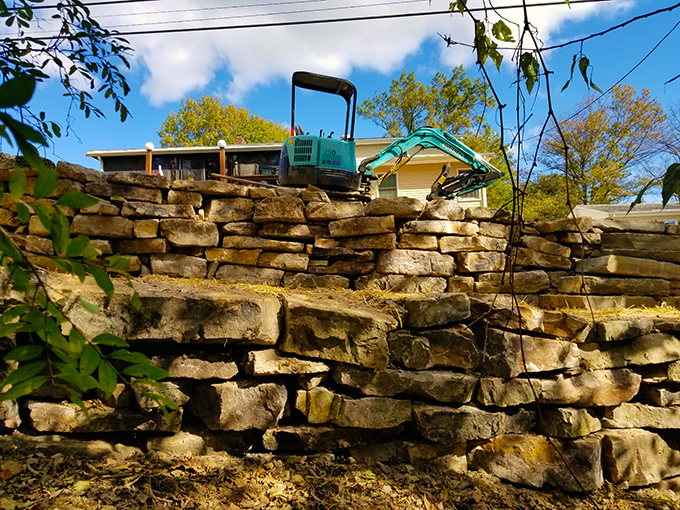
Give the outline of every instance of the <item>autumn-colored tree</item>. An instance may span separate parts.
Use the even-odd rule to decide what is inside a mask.
[[[598,101],[593,97],[586,98],[579,107],[576,113],[560,122],[564,140],[554,131],[548,136],[542,146],[542,161],[549,172],[566,173],[570,194],[571,205],[584,204],[603,204],[614,203],[632,195],[639,189],[639,171],[647,160],[657,154],[666,136],[666,115],[657,101],[650,97],[649,90],[643,89],[639,95],[633,87],[620,85],[614,88],[609,95]]]
[[[204,95],[198,100],[188,98],[182,101],[180,109],[176,114],[171,111],[161,127],[157,132],[162,147],[203,146],[215,146],[220,139],[232,144],[239,133],[249,143],[283,142],[289,134],[288,129],[281,125],[252,114],[246,108],[237,108],[233,105],[224,105],[217,96]]]
[[[363,101],[357,109],[359,115],[373,122],[385,130],[388,136],[400,137],[418,128],[425,126],[438,127],[454,134],[461,134],[470,130],[475,131],[485,124],[484,113],[486,108],[496,106],[486,84],[480,79],[470,79],[462,66],[454,68],[450,77],[438,71],[427,86],[417,80],[414,72],[403,72],[399,78],[394,78],[389,89]]]

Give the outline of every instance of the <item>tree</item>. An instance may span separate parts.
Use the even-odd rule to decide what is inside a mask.
[[[403,72],[400,77],[393,80],[389,89],[363,101],[357,109],[359,115],[373,122],[385,130],[388,136],[400,137],[420,127],[428,126],[441,128],[454,134],[462,134],[468,131],[476,131],[485,125],[484,112],[487,108],[495,107],[495,103],[485,83],[479,78],[473,80],[467,76],[463,67],[459,66],[453,69],[451,78],[438,71],[427,86],[417,80],[414,72]]]
[[[70,237],[70,223],[61,208],[84,208],[95,204],[98,199],[77,191],[67,192],[56,200],[45,200],[58,186],[58,173],[40,158],[37,146],[47,146],[47,137],[60,136],[59,124],[31,110],[29,104],[38,83],[51,77],[42,70],[53,65],[69,100],[88,117],[91,113],[100,116],[104,113],[92,104],[93,94],[100,93],[113,102],[123,121],[129,114],[121,99],[130,90],[117,65],[127,66],[125,41],[99,26],[79,0],[60,2],[52,19],[60,22],[58,35],[44,40],[23,35],[42,21],[34,17],[33,2],[19,0],[10,8],[0,1],[0,17],[4,18],[6,27],[17,26],[18,38],[5,38],[0,41],[0,109],[0,137],[15,145],[37,177],[33,186],[32,197],[24,199],[28,184],[26,169],[21,167],[11,170],[7,189],[0,190],[0,199],[12,204],[19,220],[24,225],[35,215],[50,233],[53,250],[52,263],[61,270],[75,274],[82,283],[89,274],[110,299],[115,292],[109,272],[124,274],[130,260],[119,256],[103,257],[86,236]],[[51,297],[41,273],[4,228],[0,228],[0,264],[9,280],[13,299],[6,301],[0,319],[0,337],[12,339],[16,346],[3,358],[16,366],[0,383],[0,401],[14,399],[33,392],[48,381],[60,386],[85,410],[81,394],[99,388],[107,397],[112,394],[119,377],[131,382],[157,384],[167,373],[152,364],[144,354],[127,352],[127,341],[108,332],[88,340],[63,313]],[[98,312],[95,305],[81,301],[82,308],[92,313]],[[168,408],[175,406],[159,395],[150,395]],[[132,305],[139,305],[139,297],[133,292]],[[77,88],[74,83],[77,77],[81,82]],[[82,88],[82,80],[90,87]]]
[[[177,146],[215,146],[219,140],[223,139],[228,143],[233,143],[238,133],[251,143],[283,142],[289,135],[289,131],[286,127],[253,114],[244,108],[237,108],[233,105],[224,106],[217,96],[204,95],[198,100],[188,98],[182,101],[181,107],[177,114],[171,111],[158,132],[162,147]]]
[[[666,137],[665,121],[666,115],[658,102],[649,96],[649,91],[644,90],[639,94],[630,86],[620,85],[613,88],[608,99],[597,101],[595,97],[588,97],[579,105],[577,113],[560,121],[561,136],[554,129],[544,141],[542,147],[543,161],[549,172],[559,172],[565,169],[572,204],[607,204],[617,202],[634,194],[640,188],[636,177],[644,162],[657,154]]]

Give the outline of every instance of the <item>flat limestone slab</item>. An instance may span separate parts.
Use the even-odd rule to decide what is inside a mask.
[[[662,278],[668,280],[680,280],[680,265],[670,263],[632,257],[613,255],[609,255],[585,260],[576,263],[575,269],[577,273],[582,271],[587,274],[609,274],[631,276],[654,278]]]
[[[116,282],[116,293],[110,301],[96,285],[88,283],[80,284],[76,277],[50,276],[50,284],[58,289],[71,291],[64,294],[58,294],[54,297],[63,307],[64,312],[88,339],[104,332],[116,334],[131,341],[139,340],[150,341],[170,340],[175,342],[226,343],[245,343],[257,345],[275,345],[281,330],[281,303],[277,297],[233,288],[228,286],[192,284],[170,281],[159,283],[136,281],[134,285],[142,304],[141,310],[135,310],[130,301],[132,291],[125,284]],[[98,305],[101,311],[96,314],[89,313],[78,304],[80,299]]]

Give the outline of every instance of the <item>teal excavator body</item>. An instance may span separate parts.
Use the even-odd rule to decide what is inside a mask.
[[[293,133],[283,144],[279,168],[279,184],[283,186],[305,187],[311,185],[324,189],[340,191],[357,191],[361,184],[361,176],[357,170],[354,140],[353,136],[356,112],[356,89],[352,83],[343,79],[300,71],[293,74],[292,83],[293,92],[291,122]],[[302,129],[295,124],[295,91],[297,87],[338,95],[345,99],[347,106],[344,135],[340,139],[302,134]]]
[[[459,195],[487,186],[503,174],[474,151],[448,133],[438,128],[425,127],[417,129],[386,147],[378,155],[364,160],[357,169],[354,136],[356,109],[356,88],[348,80],[301,71],[293,73],[292,82],[291,137],[287,138],[281,151],[278,182],[282,186],[305,187],[311,185],[322,189],[346,192],[361,191],[365,193],[370,191],[371,180],[380,182],[397,171],[423,149],[437,149],[468,165],[471,169],[461,171],[449,177],[450,166],[445,164],[440,175],[433,184],[427,199],[431,200],[437,197],[454,198]],[[342,96],[346,102],[345,132],[340,139],[304,134],[301,128],[295,124],[295,92],[298,87]],[[375,171],[379,166],[395,158],[396,162],[386,173],[378,177]]]

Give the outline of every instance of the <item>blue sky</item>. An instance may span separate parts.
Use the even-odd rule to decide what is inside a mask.
[[[402,72],[414,70],[421,81],[429,81],[436,71],[450,72],[454,65],[463,64],[471,76],[478,76],[470,50],[462,47],[447,48],[438,33],[466,42],[471,40],[470,21],[456,14],[389,20],[203,32],[189,34],[135,35],[128,38],[135,52],[127,75],[132,91],[126,100],[133,117],[121,125],[111,105],[101,102],[107,119],[85,119],[76,112],[71,134],[58,140],[44,153],[49,159],[67,161],[97,168],[99,162],[85,156],[86,150],[140,148],[149,141],[159,146],[156,132],[170,111],[177,111],[183,98],[214,94],[256,115],[288,125],[290,114],[290,75],[298,69],[345,77],[357,85],[359,102],[389,87],[391,80]],[[291,20],[446,10],[449,0],[426,0],[361,2],[353,0],[248,1],[249,8],[242,8],[243,2],[220,0],[158,0],[125,5],[93,8],[93,15],[104,25],[127,30],[275,22]],[[582,49],[593,65],[593,80],[603,91],[621,79],[680,21],[680,8],[586,42]],[[552,45],[601,31],[632,17],[675,4],[672,0],[612,0],[591,4],[531,8],[532,18],[545,45]],[[623,82],[638,89],[645,88],[666,108],[680,101],[680,80],[664,84],[680,73],[677,49],[680,45],[679,27]],[[588,91],[578,76],[565,92],[558,92],[568,77],[573,54],[579,51],[578,44],[547,53],[548,66],[553,72],[553,98],[558,115],[571,113]],[[32,106],[64,125],[68,106],[54,82],[39,87]],[[308,97],[311,111],[298,116],[306,131],[339,131],[335,125],[327,126],[328,116],[320,102]],[[492,72],[498,91],[511,109],[515,107],[510,64]],[[359,138],[384,136],[380,128],[359,118],[354,135]],[[535,106],[535,120],[541,120],[546,88],[540,88],[526,106]],[[497,0],[493,5],[516,5],[520,0]],[[517,11],[506,11],[509,20],[517,19]],[[480,4],[482,0],[470,0],[468,6]],[[285,11],[296,11],[286,15],[276,14]]]

